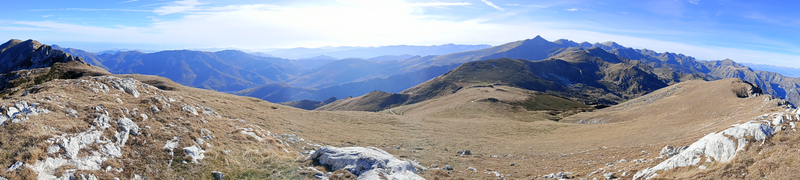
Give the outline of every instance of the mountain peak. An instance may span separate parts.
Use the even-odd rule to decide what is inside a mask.
[[[548,41],[540,36],[541,35],[538,35],[532,39],[529,40],[534,41],[545,41],[550,42]]]
[[[49,67],[56,63],[63,62],[78,61],[83,64],[86,64],[82,58],[74,56],[61,50],[55,49],[50,46],[42,44],[34,40],[28,40],[21,42],[20,40],[12,39],[0,46],[0,73],[6,73],[17,70]]]
[[[558,44],[559,44],[569,47],[574,47],[578,46],[578,47],[581,45],[576,42],[566,39],[560,39],[552,42]]]
[[[601,45],[607,46],[613,48],[619,49],[623,49],[627,48],[613,41],[608,41],[606,42],[601,43]]]

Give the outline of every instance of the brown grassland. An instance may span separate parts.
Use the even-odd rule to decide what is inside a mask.
[[[37,85],[37,92],[21,97],[21,92],[13,93],[0,102],[7,106],[16,101],[36,102],[53,112],[33,117],[27,121],[1,126],[0,134],[0,162],[7,167],[17,161],[32,163],[47,157],[45,140],[59,134],[81,132],[88,129],[95,115],[91,108],[102,104],[115,120],[125,115],[123,110],[136,108],[149,116],[149,120],[135,119],[144,133],[133,137],[123,149],[123,158],[107,160],[103,167],[124,168],[123,173],[93,172],[103,179],[114,177],[131,178],[136,174],[156,179],[212,179],[210,171],[222,171],[230,179],[311,179],[313,173],[297,168],[311,166],[299,152],[311,147],[308,143],[337,146],[371,146],[383,149],[399,158],[415,160],[430,169],[421,176],[430,179],[497,179],[494,170],[508,179],[532,179],[556,172],[572,172],[571,178],[602,178],[602,173],[588,174],[596,171],[613,172],[626,179],[638,170],[653,166],[664,159],[657,159],[659,150],[666,145],[686,146],[708,133],[722,130],[733,124],[745,122],[762,114],[783,110],[775,100],[769,100],[766,96],[739,98],[734,90],[741,80],[729,79],[711,82],[693,81],[677,84],[616,106],[591,112],[565,111],[554,114],[545,110],[530,111],[505,102],[520,102],[543,94],[506,86],[463,88],[456,93],[415,104],[395,107],[378,112],[341,111],[307,111],[252,98],[181,86],[162,77],[138,75],[113,75],[124,78],[129,77],[160,88],[143,90],[141,97],[136,98],[113,88],[107,93],[96,93],[76,80],[55,80]],[[778,135],[761,148],[751,147],[730,164],[710,164],[705,172],[685,167],[671,171],[663,177],[723,179],[739,177],[727,174],[743,171],[769,178],[794,173],[798,167],[798,155],[796,143],[800,135],[788,132]],[[186,158],[178,148],[173,158],[163,147],[166,141],[176,136],[181,138],[180,147],[193,146],[193,140],[202,136],[202,129],[211,130],[215,138],[207,141],[205,159],[198,163],[182,163]],[[267,131],[276,134],[295,134],[306,142],[290,143],[273,136],[260,141],[241,133],[242,128],[250,128],[264,138]],[[192,115],[180,109],[184,104],[211,108],[220,114],[221,118]],[[148,111],[151,105],[161,106],[154,97],[172,97],[177,99],[171,107],[155,113]],[[12,172],[0,171],[0,176],[16,179],[34,179],[32,170]],[[433,164],[454,166],[450,173],[430,168]],[[79,118],[63,115],[66,108],[78,110]],[[597,119],[598,124],[580,124],[571,122]],[[470,150],[472,155],[458,156],[457,151]],[[468,167],[476,168],[477,172],[469,171]]]

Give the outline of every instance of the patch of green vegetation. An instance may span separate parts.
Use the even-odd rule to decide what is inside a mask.
[[[550,95],[544,94],[540,94],[538,95],[532,96],[524,101],[518,102],[512,102],[508,104],[522,107],[529,111],[547,110],[554,111],[559,111],[581,109],[591,109],[592,107],[581,103],[558,97]]]
[[[52,66],[49,72],[45,75],[39,76],[35,78],[34,79],[34,84],[36,85],[53,80],[54,79],[76,79],[82,77],[84,73],[71,70],[66,68],[62,65],[58,63]]]

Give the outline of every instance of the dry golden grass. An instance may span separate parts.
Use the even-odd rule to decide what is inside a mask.
[[[96,116],[90,108],[102,104],[114,120],[125,115],[124,110],[136,108],[150,117],[147,121],[135,116],[134,121],[140,126],[143,135],[132,137],[123,149],[123,158],[106,161],[103,165],[124,169],[123,173],[114,175],[100,172],[90,172],[106,178],[113,176],[128,179],[136,174],[158,179],[212,179],[210,171],[222,171],[231,179],[311,179],[315,173],[297,168],[311,166],[298,152],[309,145],[302,142],[291,144],[270,136],[262,141],[241,133],[241,128],[252,128],[253,132],[262,135],[268,131],[279,134],[297,134],[310,143],[338,146],[371,146],[383,149],[401,159],[417,160],[425,167],[450,165],[456,168],[450,173],[432,169],[422,175],[430,179],[497,179],[491,172],[496,171],[510,179],[533,179],[539,176],[556,172],[573,172],[573,178],[599,177],[603,174],[586,175],[600,168],[632,174],[636,171],[656,164],[653,160],[646,163],[617,162],[622,159],[654,159],[663,145],[687,145],[706,133],[721,130],[731,124],[742,122],[761,114],[776,110],[776,106],[760,97],[744,99],[738,98],[731,90],[732,80],[681,83],[678,92],[649,104],[627,108],[610,108],[595,112],[578,114],[565,119],[600,118],[609,120],[609,124],[577,124],[549,121],[546,112],[532,112],[516,109],[508,105],[479,100],[491,98],[507,101],[523,101],[533,92],[504,86],[461,89],[456,93],[420,103],[392,108],[378,113],[346,111],[329,112],[303,110],[271,103],[258,99],[181,86],[164,78],[140,75],[118,75],[136,79],[166,90],[142,90],[139,99],[113,89],[108,94],[96,93],[86,86],[70,85],[76,80],[56,80],[39,85],[39,91],[26,96],[13,95],[0,103],[10,104],[19,100],[39,102],[53,113],[37,116],[26,122],[3,126],[0,130],[0,138],[0,162],[7,167],[17,161],[32,163],[47,156],[45,140],[53,135],[82,132],[88,129]],[[199,163],[183,163],[187,158],[180,148],[194,145],[194,140],[202,136],[202,129],[212,130],[215,139],[205,141],[211,146],[203,146],[206,157]],[[192,115],[179,109],[184,104],[208,107],[219,113],[222,118]],[[174,156],[168,156],[163,144],[177,135],[181,140]],[[29,170],[12,172],[0,172],[0,176],[23,179],[34,177]],[[152,98],[165,96],[179,99],[166,108]],[[64,117],[66,107],[79,111],[79,118]],[[470,150],[473,155],[458,156],[455,151]],[[150,105],[157,105],[161,111],[156,113],[149,112]],[[479,172],[468,171],[466,167],[475,167]],[[124,103],[118,103],[115,98],[120,98]],[[607,168],[612,161],[615,165]],[[54,100],[45,100],[49,96]]]

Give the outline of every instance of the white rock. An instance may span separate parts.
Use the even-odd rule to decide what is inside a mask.
[[[13,107],[9,107],[7,112],[6,113],[8,117],[13,119],[18,112],[20,112],[17,108]]]
[[[17,162],[10,166],[7,170],[7,172],[10,171],[14,171],[18,169],[19,168],[24,166],[24,163],[23,163],[19,161],[17,161]]]
[[[135,82],[136,81],[130,78],[125,78],[127,79],[118,80],[114,81],[114,88],[116,88],[120,90],[130,94],[136,98],[138,98],[140,94],[139,93],[136,87]]]
[[[110,127],[111,127],[111,125],[110,123],[112,119],[108,116],[104,114],[101,114],[101,115],[93,120],[93,124],[94,126],[104,130]]]
[[[194,115],[199,115],[197,111],[194,107],[190,105],[187,105],[182,108],[183,111],[187,111],[193,114]]]
[[[205,157],[204,156],[205,151],[195,145],[191,146],[183,148],[187,155],[191,157],[193,163],[197,163],[199,159],[200,160],[201,160]]]
[[[139,129],[138,125],[131,120],[127,118],[120,118],[120,119],[117,123],[119,126],[120,132],[115,132],[115,134],[114,138],[116,139],[119,146],[124,147],[129,137],[129,135],[133,135],[138,136],[139,134]]]
[[[634,175],[634,179],[652,178],[656,175],[655,171],[672,169],[678,167],[683,167],[697,165],[702,157],[706,155],[708,161],[714,160],[726,163],[734,158],[738,150],[743,150],[747,142],[744,138],[751,137],[758,141],[759,140],[764,141],[768,137],[774,134],[774,130],[768,125],[753,121],[735,125],[719,133],[711,133],[692,144],[685,150],[677,155],[666,160],[653,167],[642,170],[638,172]],[[731,136],[738,141],[736,142],[726,136]]]
[[[322,165],[328,166],[334,171],[344,169],[358,176],[358,180],[367,179],[411,180],[424,179],[416,174],[416,170],[411,163],[397,159],[392,155],[380,149],[372,147],[348,147],[338,148],[330,146],[323,146],[308,158]]]
[[[0,126],[4,125],[9,119],[8,117],[4,115],[0,115]]]
[[[81,174],[78,176],[80,179],[81,180],[99,180],[95,175],[91,174],[85,175],[86,174]]]
[[[783,123],[785,119],[784,120],[785,113],[781,113],[779,114],[771,121],[773,126],[776,125]]]
[[[170,150],[169,155],[172,156],[174,155],[173,149],[177,148],[179,144],[179,137],[176,136],[172,139],[167,141],[163,149],[168,149]]]
[[[151,105],[150,108],[150,110],[154,113],[161,111],[154,105]]]
[[[256,133],[248,131],[242,130],[241,133],[247,135],[248,135],[254,138],[258,141],[261,142],[259,141],[263,141],[263,138],[257,135]]]
[[[73,136],[67,136],[58,138],[59,145],[62,149],[66,151],[66,156],[72,159],[77,159],[78,154],[80,150],[90,145],[98,143],[105,143],[105,141],[102,141],[101,138],[103,134],[102,132],[95,130],[89,130],[91,131],[83,132],[79,133]]]

